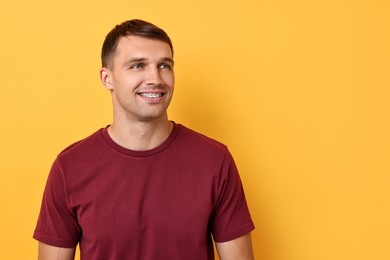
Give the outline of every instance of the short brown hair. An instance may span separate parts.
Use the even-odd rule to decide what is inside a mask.
[[[108,68],[110,67],[120,38],[126,36],[134,35],[148,38],[160,40],[168,44],[170,46],[173,56],[173,46],[171,41],[169,37],[165,31],[151,23],[142,20],[136,19],[132,19],[115,26],[107,35],[103,44],[102,50],[101,54],[102,66]]]

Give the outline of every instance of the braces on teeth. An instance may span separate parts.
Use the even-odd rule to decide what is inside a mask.
[[[162,94],[156,93],[142,93],[141,95],[148,98],[157,98],[162,96]]]

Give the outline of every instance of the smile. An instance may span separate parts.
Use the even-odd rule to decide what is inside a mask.
[[[159,98],[163,96],[163,93],[140,93],[139,95],[143,97],[150,98]]]

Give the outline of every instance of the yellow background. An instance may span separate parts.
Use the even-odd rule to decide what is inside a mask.
[[[240,170],[251,212],[257,228],[252,235],[256,259],[277,260],[390,260],[390,159],[390,99],[389,0],[290,0],[192,1],[182,0],[148,1],[116,0],[18,1],[2,1],[0,11],[1,36],[0,49],[1,94],[0,177],[0,259],[36,259],[36,242],[32,238],[48,171],[56,155],[67,145],[88,135],[111,122],[111,104],[109,93],[103,89],[98,78],[100,48],[106,33],[116,24],[128,19],[139,18],[153,22],[166,30],[174,42],[177,80],[175,96],[170,109],[170,118],[227,144],[232,152]]]

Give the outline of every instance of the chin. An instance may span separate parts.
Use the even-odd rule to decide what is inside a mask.
[[[154,114],[147,114],[141,115],[137,118],[139,118],[139,120],[147,122],[152,121],[156,121],[166,118],[166,114],[164,113],[158,113]]]

